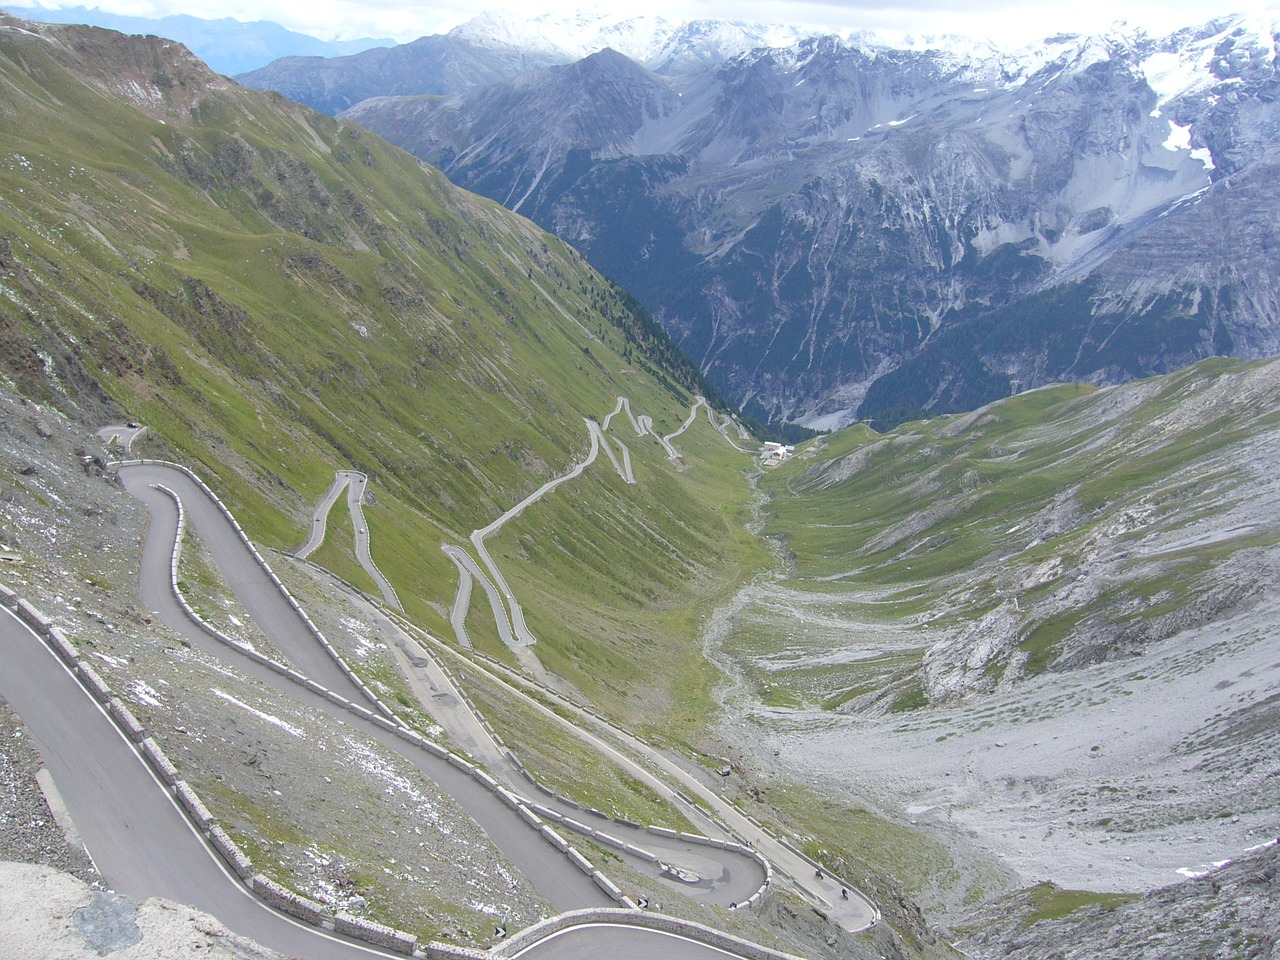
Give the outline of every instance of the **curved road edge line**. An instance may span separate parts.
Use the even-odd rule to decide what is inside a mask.
[[[156,465],[175,470],[187,476],[222,513],[275,587],[303,621],[311,633],[344,674],[362,691],[382,714],[396,724],[403,723],[386,704],[365,685],[304,611],[248,537],[234,516],[224,503],[194,471],[184,465],[168,461],[147,459],[109,462],[107,469],[119,472],[121,468],[137,465]],[[183,511],[180,499],[171,489],[160,487],[177,502],[180,517]],[[207,629],[206,625],[197,619],[202,629]]]
[[[202,824],[202,815],[194,812],[181,795],[186,791],[198,809],[204,806],[186,780],[168,781],[173,767],[157,744],[148,750],[148,744],[154,744],[124,706],[125,712],[132,724],[122,720],[110,703],[120,704],[111,690],[99,680],[100,688],[86,682],[84,670],[92,671],[75,646],[65,639],[56,644],[50,643],[51,634],[58,629],[12,591],[0,584],[0,605],[33,635],[77,685],[139,761],[150,779],[178,814],[219,871],[233,887],[263,910],[291,925],[373,956],[393,956],[370,940],[370,945],[333,935],[330,928],[321,923],[311,923],[264,899],[256,888],[260,885],[256,872],[242,877],[230,853],[213,841],[212,833],[221,826],[210,817]],[[431,948],[444,947],[443,955],[467,960],[488,955],[447,944],[431,943]],[[244,858],[243,865],[252,871],[251,861],[228,836],[226,843]],[[300,903],[310,903],[304,898],[294,895]]]
[[[695,922],[642,911],[598,909],[570,912],[541,922],[492,947],[489,955],[506,960],[516,960],[548,940],[586,928],[617,926],[644,929],[675,938],[688,940],[723,951],[728,955],[759,960],[803,960],[795,955],[777,951]]]

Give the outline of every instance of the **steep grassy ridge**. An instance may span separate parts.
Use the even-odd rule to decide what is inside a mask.
[[[439,174],[359,128],[215,76],[178,45],[84,28],[39,26],[8,19],[0,22],[0,342],[0,372],[18,392],[70,411],[89,426],[123,411],[153,427],[150,451],[178,457],[208,478],[256,539],[285,549],[300,543],[310,509],[341,467],[366,471],[375,503],[367,508],[375,558],[414,618],[444,635],[457,573],[438,545],[465,537],[586,453],[585,417],[603,418],[623,393],[658,422],[679,425],[702,382],[651,321],[565,245],[497,206],[452,188]],[[593,615],[573,611],[588,596],[572,578],[586,557],[574,548],[538,574],[510,571],[515,581],[549,591],[530,605],[556,614],[556,639],[579,663],[597,662],[603,647],[661,642],[687,651],[694,636],[689,610],[737,576],[750,551],[720,508],[746,499],[734,472],[746,462],[719,437],[718,459],[683,477],[661,456],[646,459],[647,482],[616,491],[600,469],[571,490],[575,542],[607,544],[609,576],[635,586],[605,603],[614,637],[598,639]],[[647,563],[636,537],[674,545],[684,577]],[[623,538],[612,525],[630,509],[648,518]],[[618,703],[639,680],[621,667],[612,685]],[[643,684],[670,687],[676,680],[649,675]],[[671,707],[659,697],[651,713]]]

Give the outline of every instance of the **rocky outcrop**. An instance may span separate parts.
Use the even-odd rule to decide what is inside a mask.
[[[1280,945],[1280,847],[1273,843],[1206,875],[1161,889],[1119,906],[1094,905],[1078,909],[1062,919],[1036,921],[1033,899],[1025,896],[996,902],[969,922],[974,931],[957,944],[976,960],[1003,958],[1007,960],[1085,960],[1130,960],[1135,957],[1150,958],[1229,957],[1248,960],[1274,957]]]
[[[0,893],[7,907],[0,922],[0,940],[9,956],[56,956],[72,960],[92,960],[109,954],[127,960],[171,960],[195,956],[229,960],[278,960],[280,955],[230,931],[214,917],[159,897],[137,902],[128,897],[90,888],[84,881],[50,867],[5,862],[0,864]]]

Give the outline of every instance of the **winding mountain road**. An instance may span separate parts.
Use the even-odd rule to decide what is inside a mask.
[[[322,695],[240,655],[190,620],[170,588],[170,564],[178,520],[175,502],[153,485],[159,482],[180,495],[189,521],[194,523],[208,552],[255,623],[300,672],[356,703],[369,703],[363,693],[320,645],[306,622],[288,603],[219,508],[190,477],[175,468],[157,463],[119,468],[126,489],[149,507],[152,517],[144,544],[140,585],[144,602],[169,626],[203,650],[231,662],[278,693],[337,718],[406,757],[460,802],[511,860],[560,910],[609,902],[593,883],[552,849],[491,792],[442,759],[408,745],[395,734],[336,705]]]
[[[471,596],[472,579],[479,579],[488,596],[502,642],[517,652],[537,642],[524,621],[523,610],[484,544],[484,540],[496,532],[507,522],[560,485],[577,477],[594,462],[602,447],[620,477],[628,484],[636,484],[629,449],[620,439],[613,438],[622,455],[621,463],[614,452],[607,433],[614,417],[625,411],[638,436],[652,435],[664,447],[669,459],[678,460],[682,456],[670,441],[685,432],[695,422],[699,408],[706,406],[709,421],[735,448],[745,453],[727,434],[727,424],[717,426],[712,408],[698,395],[682,427],[662,438],[654,432],[652,419],[645,415],[635,416],[628,397],[618,397],[615,407],[600,423],[585,417],[590,443],[588,455],[567,473],[547,482],[488,525],[472,533],[470,537],[478,555],[491,576],[491,580],[479,573],[477,564],[459,547],[447,544],[441,547],[458,567],[460,580],[449,620],[461,645],[471,646],[465,630],[465,618]]]
[[[485,539],[498,531],[504,524],[518,516],[529,506],[561,485],[576,478],[595,461],[600,449],[600,433],[590,428],[594,421],[586,420],[590,440],[590,448],[586,457],[566,473],[544,484],[489,524],[473,532],[470,537],[476,551],[510,610],[511,641],[506,641],[510,646],[528,646],[536,643],[536,639],[528,629],[521,606],[484,544]]]
[[[167,624],[204,649],[226,659],[280,693],[335,716],[409,758],[464,806],[510,859],[560,910],[602,903],[602,892],[473,778],[428,753],[407,747],[403,740],[262,665],[239,656],[190,619],[170,587],[170,565],[178,524],[177,499],[233,591],[279,653],[302,673],[358,704],[366,693],[317,641],[318,635],[252,551],[229,516],[189,474],[168,464],[134,463],[119,468],[127,490],[147,503],[153,518],[145,541],[140,579],[144,600]],[[529,495],[488,526],[474,532],[471,539],[493,577],[492,583],[464,550],[445,547],[461,572],[453,619],[458,630],[471,590],[462,579],[480,577],[508,643],[533,643],[517,601],[485,547],[483,540],[557,486],[579,476],[597,457],[602,442],[621,478],[633,484],[629,452],[619,440],[624,465],[613,455],[606,432],[613,417],[625,410],[638,435],[653,433],[650,418],[633,416],[628,399],[622,397],[602,425],[586,420],[592,448],[582,462]],[[678,934],[609,923],[575,928],[521,950],[520,957],[612,956],[619,950],[632,957],[693,958],[740,955]],[[233,888],[237,895],[205,907],[205,899],[161,891],[217,915],[238,931],[272,945],[271,937],[286,936],[294,952],[300,935],[317,936],[328,946],[307,951],[307,957],[375,955],[379,952],[308,927],[273,912],[238,886],[206,848],[203,857],[214,865],[206,885]],[[714,903],[744,902],[759,885],[760,875],[713,848],[696,847],[678,838],[656,837],[617,823],[604,828],[646,847],[698,883],[686,891]],[[636,751],[707,801],[741,835],[774,848],[787,873],[807,872],[809,864],[780,844],[658,752],[645,748]],[[317,510],[310,534],[298,555],[306,556],[323,542],[327,515],[343,488],[347,488],[357,540],[368,555],[368,529],[359,506],[367,479],[351,470],[338,475]],[[421,671],[426,703],[463,699],[421,646],[397,642],[406,666]],[[464,703],[452,723],[471,729],[470,741],[498,775],[519,786],[518,771]],[[578,726],[577,734],[663,794],[693,806],[625,754]],[[157,783],[125,773],[131,790],[156,790],[198,847],[205,845]],[[866,909],[837,919],[851,930],[864,928],[876,919],[873,905],[862,902]],[[109,841],[96,826],[84,831],[90,848],[129,842],[118,829]],[[670,455],[679,456],[669,441],[690,428],[704,399],[699,396],[682,428],[659,440]],[[30,645],[30,640],[17,640],[10,624],[0,622],[0,640],[7,646]],[[800,890],[829,908],[828,891],[800,881]],[[76,818],[86,802],[75,786],[63,791]],[[53,773],[60,783],[78,780],[75,763]],[[512,607],[511,627],[499,613],[503,596]],[[231,922],[243,912],[274,919]],[[717,425],[708,405],[710,424],[728,438],[727,424]],[[388,583],[382,593],[390,605],[399,606]],[[16,682],[0,670],[0,691]],[[539,798],[545,809],[557,807],[559,800]],[[155,850],[165,851],[178,840],[172,836]],[[565,807],[557,813],[569,817],[577,807]],[[81,689],[80,695],[94,710],[97,706]],[[250,932],[255,922],[267,933]],[[63,669],[68,684],[76,680]]]
[[[388,604],[398,610],[403,608],[394,589],[373,561],[371,553],[369,528],[363,513],[363,505],[368,482],[366,474],[356,471],[337,471],[332,485],[314,510],[313,521],[306,542],[294,553],[298,558],[305,559],[322,545],[326,535],[328,515],[343,489],[348,491],[348,506],[353,528],[356,559],[369,575]]]
[[[65,764],[49,764],[89,847],[110,879],[134,875],[136,862],[158,860],[160,868],[154,887],[117,885],[117,889],[174,897],[217,915],[232,928],[291,954],[304,944],[306,957],[377,955],[378,951],[299,924],[270,910],[236,884],[136,755],[127,763],[98,741],[103,740],[132,755],[132,748],[37,637],[10,616],[0,626],[6,654],[0,676],[0,691],[22,688],[40,695],[12,698],[48,757],[66,758]],[[180,522],[177,500],[246,610],[284,656],[305,672],[339,689],[345,680],[353,700],[362,695],[333,659],[321,649],[303,615],[291,605],[219,505],[187,473],[170,465],[147,463],[119,467],[126,489],[147,504],[153,516],[144,543],[140,580],[144,601],[162,620],[198,647],[226,660],[275,691],[340,719],[407,757],[461,803],[519,869],[561,910],[607,902],[598,888],[475,779],[428,753],[410,748],[394,734],[342,708],[316,692],[238,653],[191,620],[171,590],[171,564]],[[718,866],[723,874],[713,903],[759,884],[757,880]],[[650,945],[634,956],[671,957],[670,937],[649,932]],[[721,951],[689,939],[676,955],[692,957],[724,956]],[[63,703],[80,703],[70,723],[59,724]],[[98,826],[99,814],[124,811],[115,826]],[[198,880],[175,885],[167,877],[172,871]],[[144,831],[128,812],[147,810]],[[118,792],[103,796],[93,784],[117,786]],[[153,812],[147,803],[171,810],[170,816]],[[141,840],[158,823],[158,837]],[[79,737],[80,729],[93,729],[94,737]],[[53,699],[44,692],[67,686]],[[706,858],[711,851],[704,848],[693,855]],[[525,956],[542,956],[535,945]],[[111,758],[105,767],[93,757]],[[86,783],[81,771],[93,771]]]
[[[865,929],[879,921],[879,910],[866,896],[823,871],[819,873],[809,859],[771,834],[663,754],[622,731],[612,731],[630,740],[629,746],[710,807],[734,833],[747,839],[781,871],[798,893],[846,929],[855,932]],[[625,473],[609,449],[607,432],[614,417],[625,411],[638,435],[653,434],[666,450],[669,459],[681,459],[681,455],[671,442],[695,424],[700,408],[705,408],[709,424],[740,452],[745,452],[729,435],[730,417],[717,424],[713,408],[698,395],[680,429],[661,437],[652,431],[652,421],[647,417],[635,417],[627,397],[619,397],[614,409],[599,424],[587,419],[591,445],[589,455],[568,473],[544,485],[485,528],[471,535],[489,568],[501,582],[502,593],[512,605],[513,619],[520,607],[489,553],[483,550],[483,539],[556,487],[577,476],[595,460],[602,443],[622,479],[632,482],[629,453],[623,445],[626,462]],[[594,746],[683,809],[696,822],[705,822],[699,809],[611,747],[596,740]],[[450,618],[460,642],[465,645],[465,608],[461,602],[470,598],[470,584],[461,582]],[[517,651],[528,644],[514,639],[499,610],[498,591],[485,584],[503,642]],[[479,574],[471,557],[457,548],[445,548],[463,575],[469,572]],[[522,610],[518,622],[523,623]]]
[[[211,914],[235,932],[283,954],[313,960],[359,960],[400,956],[299,922],[270,908],[243,887],[226,869],[131,744],[38,635],[8,611],[0,607],[0,690],[24,720],[25,728],[48,768],[100,873],[116,891],[135,898],[165,897]],[[758,952],[731,953],[693,939],[637,928],[620,942],[613,925],[588,923],[522,948],[517,955],[528,960],[566,960],[571,957],[628,957],[637,960],[722,960],[726,956],[759,956]],[[612,947],[625,942],[625,953],[617,954]]]
[[[304,955],[310,960],[345,960],[386,954],[302,924],[268,908],[235,880],[193,827],[135,749],[73,675],[32,630],[6,610],[0,609],[0,691],[17,711],[54,780],[79,833],[101,874],[115,890],[139,900],[160,895],[215,915],[232,930],[288,955]]]
[[[681,455],[671,442],[689,429],[695,421],[698,409],[706,404],[705,398],[698,396],[693,405],[687,418],[677,430],[660,438],[661,443],[667,452],[670,459],[679,459]]]

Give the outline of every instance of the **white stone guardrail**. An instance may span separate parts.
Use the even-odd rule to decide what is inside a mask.
[[[198,831],[224,859],[244,885],[266,904],[297,919],[407,955],[455,960],[472,960],[489,954],[434,942],[419,948],[416,936],[339,913],[334,920],[327,919],[323,905],[293,892],[255,871],[251,860],[217,822],[191,786],[183,780],[158,743],[146,733],[126,705],[120,701],[59,627],[54,625],[32,605],[0,583],[0,604],[11,610],[38,635],[94,699],[104,706],[108,715],[175,797],[179,807]]]
[[[765,905],[773,888],[774,870],[770,860],[754,848],[734,841],[726,841],[697,834],[677,831],[653,825],[644,826],[630,821],[612,817],[594,808],[584,808],[576,801],[555,792],[538,781],[509,749],[472,705],[472,709],[485,727],[532,786],[563,804],[580,809],[606,821],[619,822],[628,827],[641,828],[658,836],[730,851],[754,859],[762,868],[765,878],[760,887],[746,900],[737,904],[735,909],[749,909]],[[649,852],[582,823],[535,804],[534,809],[541,815],[610,846],[650,862],[657,862],[658,858]],[[575,702],[533,678],[521,678],[548,694],[567,701],[575,708],[589,715],[609,728],[625,735],[611,720],[596,711]],[[504,664],[474,649],[471,654],[501,668]],[[452,674],[444,664],[437,660],[437,664],[453,680]],[[470,700],[455,679],[454,684],[470,705]],[[733,832],[717,818],[711,817],[728,832]],[[693,802],[677,790],[678,795],[692,806]],[[756,819],[748,817],[758,828],[765,829]]]
[[[478,766],[412,730],[402,719],[392,713],[390,720],[350,701],[283,663],[267,657],[250,646],[227,636],[202,619],[192,610],[178,586],[177,571],[185,514],[181,499],[173,491],[161,484],[152,485],[173,499],[178,513],[178,526],[175,548],[171,558],[171,588],[180,605],[191,619],[214,638],[252,660],[304,686],[333,703],[363,718],[396,734],[402,739],[463,771],[519,812],[526,809],[526,801],[501,787]],[[623,895],[619,888],[597,871],[593,866],[585,872],[592,875],[596,883],[614,902],[626,907],[635,908],[635,904]],[[572,860],[576,850],[559,847],[560,851]],[[525,819],[537,832],[540,826]],[[284,592],[284,588],[273,576],[273,582]],[[95,680],[98,675],[85,665]],[[356,684],[367,690],[354,675]]]
[[[243,543],[272,582],[340,670],[362,691],[383,715],[397,724],[401,723],[392,710],[365,684],[345,661],[297,602],[247,536],[234,516],[219,497],[191,470],[183,465],[167,461],[148,459],[109,462],[108,469],[138,465],[159,465],[180,471],[197,484],[225,516]],[[179,530],[173,562],[175,593],[176,589],[176,567],[184,522],[184,512],[180,499],[175,492],[161,484],[152,485],[173,499],[179,511]],[[216,638],[225,642],[228,638],[214,630],[202,620],[195,618],[196,622],[205,630],[213,632]],[[178,594],[180,602],[190,612],[185,600]],[[239,648],[250,649],[245,645],[230,641]],[[253,650],[252,655],[258,660],[263,656]]]
[[[540,792],[569,807],[579,809],[607,822],[618,823],[634,829],[643,829],[655,835],[741,854],[755,860],[763,870],[765,878],[760,887],[746,900],[735,905],[735,909],[748,909],[764,905],[772,888],[773,864],[760,852],[743,844],[651,825],[647,826],[583,806],[575,800],[557,793],[537,780],[505,743],[476,706],[446,664],[437,658],[433,658],[490,737],[504,752],[525,779]],[[561,824],[576,832],[650,863],[656,863],[661,860],[657,855],[536,803],[530,803],[529,807],[541,817]],[[575,704],[612,728],[617,729],[608,719],[593,711]],[[548,693],[556,693],[538,680],[528,680]],[[623,902],[606,887],[601,887],[617,902]],[[478,656],[496,664],[500,662],[474,651]]]
[[[157,744],[81,655],[73,643],[37,609],[0,583],[0,604],[11,610],[33,630],[98,702],[174,795],[181,810],[221,856],[246,888],[268,906],[308,923],[406,955],[431,960],[488,960],[509,955],[515,947],[524,948],[571,926],[593,923],[620,923],[682,935],[753,960],[798,960],[790,956],[693,922],[638,910],[614,885],[515,794],[496,783],[484,771],[409,729],[394,728],[400,737],[446,759],[494,791],[596,883],[608,895],[626,909],[571,911],[531,927],[488,952],[436,942],[421,943],[414,935],[340,912],[329,920],[324,905],[289,890],[254,869],[252,862],[214,817]],[[683,839],[696,840],[695,836],[667,831]],[[598,830],[592,835],[605,840]],[[665,828],[649,828],[657,833]]]

